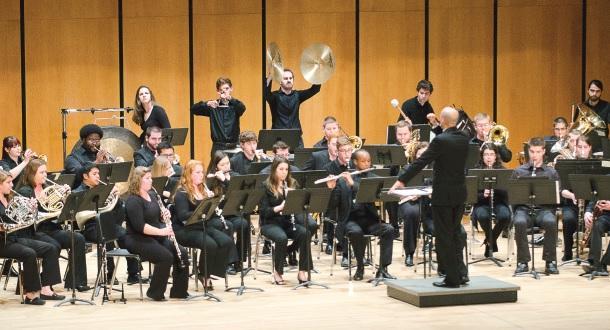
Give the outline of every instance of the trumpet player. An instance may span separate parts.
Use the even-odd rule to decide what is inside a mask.
[[[21,173],[25,167],[36,154],[30,149],[23,151],[21,143],[17,137],[13,136],[8,136],[3,139],[3,145],[2,158],[0,161],[0,167],[11,174],[15,182],[19,182],[21,177]]]
[[[82,127],[79,133],[81,141],[81,146],[69,154],[65,160],[64,173],[75,174],[75,178],[74,187],[78,187],[81,182],[83,171],[87,163],[106,163],[109,159],[109,155],[106,151],[101,149],[101,140],[103,137],[103,130],[97,124],[87,124]]]
[[[158,127],[154,126],[146,129],[145,136],[145,140],[140,149],[139,149],[133,153],[134,165],[136,167],[140,166],[149,167],[153,165],[154,159],[158,156],[157,147],[161,143],[162,139],[162,130]]]
[[[41,205],[46,197],[45,192],[47,177],[47,171],[46,162],[40,159],[34,159],[29,162],[24,171],[21,181],[21,186],[17,192],[25,197],[35,197],[39,203],[39,209],[45,212],[51,212],[48,210],[44,210]],[[69,271],[66,277],[65,288],[73,288],[71,272],[75,271],[75,280],[74,287],[80,292],[88,291],[92,288],[87,285],[87,274],[85,254],[85,239],[83,235],[79,233],[74,233],[74,251],[71,251],[74,260],[75,270],[70,267]],[[71,240],[71,234],[68,230],[63,230],[60,224],[56,222],[56,216],[38,224],[36,236],[38,239],[54,245],[58,251],[62,249],[71,249],[72,245]],[[66,185],[60,189],[70,189]]]
[[[472,118],[474,119],[476,136],[471,139],[470,143],[480,146],[484,143],[491,141],[490,136],[490,131],[492,127],[491,121],[489,115],[484,113],[478,113]],[[498,153],[499,157],[502,162],[509,162],[512,158],[512,151],[507,147],[505,143],[497,143],[498,149]]]
[[[59,251],[54,245],[38,240],[34,236],[34,232],[31,227],[27,227],[8,234],[0,232],[0,257],[17,259],[23,263],[23,285],[25,296],[24,303],[31,305],[44,305],[46,299],[55,300],[62,300],[66,297],[54,293],[51,288],[52,285],[61,283],[61,278],[59,264]],[[10,173],[4,171],[0,171],[0,216],[3,223],[15,223],[7,216],[6,211],[12,198],[11,194],[13,185]],[[42,273],[38,272],[37,258],[42,258]]]
[[[114,207],[100,214],[101,221],[106,221],[106,219],[113,219],[116,223],[113,229],[117,232],[113,235],[118,238],[117,242],[121,248],[126,248],[125,241],[126,232],[122,225],[125,220],[125,213],[123,201],[118,199]],[[82,184],[72,191],[74,192],[87,191],[97,186],[101,183],[99,169],[96,163],[88,163],[84,168],[82,172]],[[100,244],[98,233],[98,224],[96,220],[95,213],[93,213],[80,229],[85,238],[90,242],[94,242]],[[127,258],[127,267],[128,273],[127,284],[134,284],[139,283],[138,269],[139,265],[135,259],[131,258]],[[111,280],[115,266],[113,258],[107,258],[107,279]],[[114,250],[114,245],[110,243],[106,246],[106,250]],[[106,205],[99,205],[100,210],[106,208]],[[119,193],[115,185],[113,193]]]
[[[232,170],[239,175],[244,175],[249,174],[249,169],[252,162],[264,160],[269,160],[267,156],[261,150],[257,150],[257,135],[252,131],[245,131],[240,133],[239,137],[239,141],[242,151],[233,156],[230,161]]]

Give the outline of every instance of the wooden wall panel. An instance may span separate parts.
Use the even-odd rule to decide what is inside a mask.
[[[194,78],[195,102],[217,98],[215,83],[219,76],[229,77],[233,84],[233,96],[241,100],[246,106],[246,111],[240,120],[241,130],[252,130],[257,132],[262,126],[262,113],[261,106],[262,102],[261,43],[262,38],[261,21],[261,1],[204,1],[200,0],[193,3],[194,56]],[[195,158],[208,163],[211,144],[209,118],[196,115],[194,128],[195,136]]]
[[[290,68],[295,72],[295,89],[307,89],[311,85],[305,81],[300,71],[300,59],[302,51],[313,43],[325,43],[332,48],[336,63],[336,70],[333,76],[322,86],[320,93],[302,104],[300,108],[300,118],[303,129],[303,137],[305,146],[310,147],[323,136],[321,125],[324,117],[330,115],[335,116],[343,128],[350,134],[355,134],[355,5],[354,1],[334,0],[291,1],[281,0],[267,0],[267,32],[266,37],[267,43],[276,42],[280,49],[285,67]],[[271,115],[267,110],[267,127],[271,127]],[[279,85],[274,82],[273,89],[278,89]]]
[[[360,31],[360,135],[366,138],[367,143],[386,143],[386,125],[395,123],[400,113],[390,106],[390,99],[397,98],[401,103],[415,95],[415,88],[418,81],[424,78],[424,2],[415,0],[410,1],[390,0],[383,1],[367,0],[361,2]]]
[[[586,83],[593,79],[599,79],[605,84],[602,98],[607,100],[610,99],[610,62],[607,55],[610,54],[610,25],[608,22],[608,13],[610,13],[610,1],[602,0],[587,0],[587,38],[586,42],[587,46],[586,53]]]
[[[116,2],[103,0],[82,1],[74,0],[42,0],[26,2],[25,7],[27,126],[28,146],[39,153],[49,154],[50,170],[57,170],[63,168],[60,109],[67,107],[115,107],[119,105],[118,76],[118,50],[117,9]],[[87,113],[70,115],[68,122],[68,152],[78,139],[78,131],[82,125],[93,121],[92,115]]]
[[[154,6],[148,6],[149,0],[123,0],[123,7],[124,91],[125,105],[134,107],[136,89],[141,85],[147,85],[154,93],[157,103],[167,111],[172,127],[189,127],[190,123],[189,108],[189,65],[188,16],[188,2],[170,0],[156,1]],[[180,155],[184,162],[190,158],[190,139],[187,138],[185,146],[176,147],[176,152]],[[140,127],[131,120],[130,116],[125,121],[125,126],[129,128],[139,136],[141,132]]]
[[[493,100],[493,2],[486,0],[431,0],[430,4],[429,61],[429,78],[435,88],[430,101],[438,114],[444,106],[454,104],[462,107],[471,117],[480,111],[493,116],[492,104]]]
[[[526,1],[499,1],[498,19],[498,122],[506,126],[510,132],[509,146],[515,153],[522,149],[522,143],[533,136],[551,135],[552,131],[552,121],[557,115],[569,116],[571,104],[580,99],[581,87],[581,32],[581,0],[564,0],[562,1],[540,1],[533,3]]]
[[[22,130],[21,119],[22,121],[21,84],[20,33],[20,11],[19,0],[0,0],[0,70],[1,74],[0,85],[0,118],[3,118],[0,128],[0,139],[12,134],[22,140]]]

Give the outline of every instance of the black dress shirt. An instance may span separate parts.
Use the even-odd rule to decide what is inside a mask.
[[[272,129],[297,129],[301,130],[301,125],[299,117],[299,105],[319,92],[321,88],[321,85],[312,85],[308,90],[293,90],[291,94],[285,94],[281,89],[273,92],[271,91],[272,87],[272,82],[267,83],[266,79],[264,79],[264,97],[270,108],[272,119]]]
[[[158,105],[154,105],[151,111],[150,115],[140,126],[143,132],[140,136],[140,141],[144,144],[146,131],[149,127],[157,127],[162,129],[167,128],[171,128],[171,124],[165,111],[162,107]]]
[[[232,170],[240,175],[245,175],[249,174],[249,172],[250,164],[255,160],[249,160],[245,155],[243,152],[240,152],[231,157],[230,161]]]
[[[238,143],[238,138],[240,131],[240,117],[242,116],[246,109],[245,105],[236,98],[231,99],[226,107],[219,107],[215,108],[209,107],[205,101],[198,102],[191,107],[191,113],[194,115],[209,116],[212,141],[216,143]]]

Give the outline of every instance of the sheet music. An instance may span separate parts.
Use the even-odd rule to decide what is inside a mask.
[[[432,194],[432,187],[430,186],[424,186],[420,187],[411,187],[404,189],[400,189],[392,191],[391,194],[394,195],[398,196],[402,198],[412,196],[424,196]]]

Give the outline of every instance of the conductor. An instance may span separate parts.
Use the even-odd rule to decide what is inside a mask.
[[[436,236],[436,248],[439,268],[446,272],[445,280],[432,283],[436,287],[455,288],[468,282],[467,269],[461,256],[461,251],[463,247],[462,239],[460,239],[461,223],[466,197],[465,174],[464,170],[469,140],[467,135],[456,129],[459,114],[457,110],[451,107],[445,107],[440,114],[440,125],[443,130],[442,134],[437,135],[431,142],[427,150],[405,170],[390,190],[402,187],[428,164],[434,161],[433,180],[432,207],[433,220]]]

